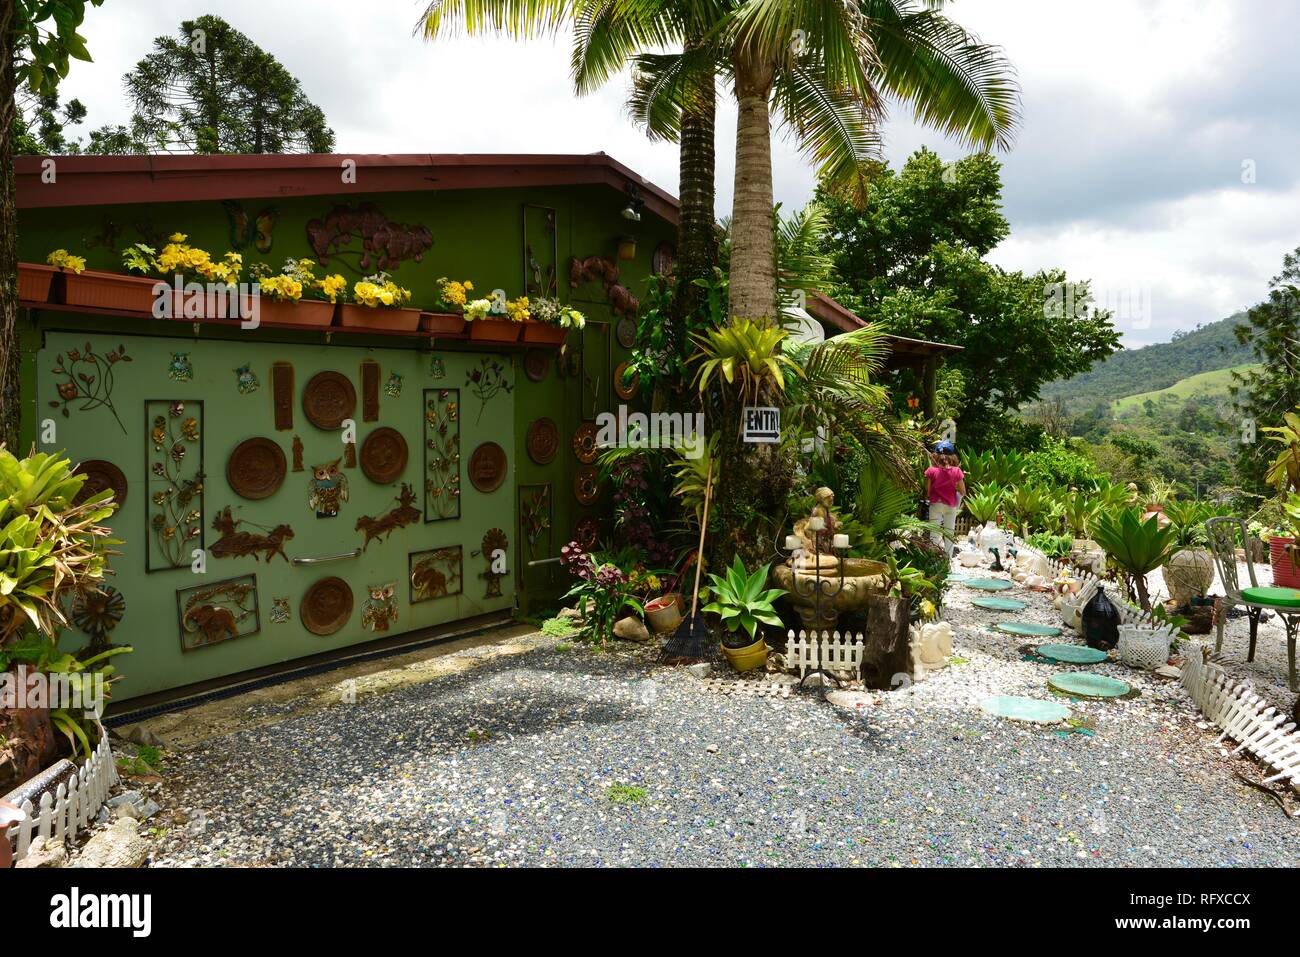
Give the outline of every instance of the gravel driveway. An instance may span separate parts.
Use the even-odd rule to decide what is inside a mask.
[[[1027,694],[1047,699],[1046,678],[1065,668],[1024,660],[1017,640],[986,630],[999,614],[971,608],[967,589],[954,586],[946,615],[960,625],[954,664],[906,690],[863,696],[855,708],[834,707],[808,691],[783,699],[719,694],[683,671],[655,666],[650,648],[620,644],[607,653],[537,635],[530,650],[428,682],[297,715],[271,726],[232,733],[170,756],[168,801],[192,820],[169,830],[154,858],[155,866],[226,865],[826,866],[879,865],[1295,866],[1300,858],[1300,823],[1233,775],[1252,762],[1226,756],[1176,684],[1110,663],[1095,669],[1133,682],[1142,694],[1126,700],[1070,703],[1092,732],[1027,726],[985,716],[976,705],[988,694]],[[1046,597],[1028,592],[1031,608],[1016,618],[1051,620]]]

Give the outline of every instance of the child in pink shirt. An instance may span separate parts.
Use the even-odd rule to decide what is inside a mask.
[[[965,494],[964,473],[961,468],[952,442],[940,441],[931,456],[931,466],[926,470],[927,494],[930,504],[929,521],[941,527],[931,533],[932,540],[939,545],[953,540],[956,518],[960,510],[962,498]]]

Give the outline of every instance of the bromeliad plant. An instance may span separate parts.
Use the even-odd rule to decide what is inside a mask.
[[[1114,513],[1101,513],[1093,524],[1092,537],[1126,578],[1128,593],[1136,595],[1143,610],[1150,611],[1151,606],[1145,576],[1165,564],[1173,550],[1175,530],[1172,525],[1162,527],[1156,514],[1142,522],[1138,508],[1128,508]]]
[[[747,573],[738,555],[724,577],[710,573],[710,602],[703,606],[703,612],[717,614],[722,624],[733,637],[723,641],[729,648],[748,647],[758,640],[756,634],[759,623],[779,627],[783,624],[771,603],[788,593],[782,589],[765,587],[768,580],[770,565],[766,564],[751,574]],[[740,635],[742,631],[748,640]]]
[[[988,522],[996,519],[1002,507],[1005,495],[1003,488],[994,483],[987,483],[972,489],[965,499],[963,504],[975,523],[982,526]]]
[[[736,319],[730,324],[693,336],[700,349],[692,360],[699,365],[694,380],[700,394],[704,394],[713,383],[723,379],[728,387],[735,386],[742,405],[755,405],[763,393],[778,393],[784,392],[787,374],[802,376],[802,369],[789,357],[778,350],[782,342],[789,334],[786,330],[745,319]]]

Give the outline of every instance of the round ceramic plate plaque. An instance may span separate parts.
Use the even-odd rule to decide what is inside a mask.
[[[596,546],[599,536],[599,522],[594,516],[587,516],[576,522],[573,539],[585,550],[590,550]]]
[[[353,594],[347,582],[340,577],[332,576],[317,581],[309,587],[300,604],[300,618],[304,627],[313,634],[321,636],[333,634],[345,626],[351,615],[353,607]]]
[[[1094,664],[1106,661],[1108,656],[1105,652],[1086,646],[1049,643],[1037,646],[1034,651],[1040,656],[1060,663],[1079,664]]]
[[[125,502],[128,489],[128,483],[122,471],[116,465],[106,460],[85,460],[74,469],[75,474],[84,474],[86,479],[72,504],[79,504],[99,492],[111,489],[114,493],[114,500],[119,507]]]
[[[625,361],[616,366],[613,377],[613,387],[616,394],[619,398],[626,401],[634,398],[639,393],[639,376],[634,375],[624,379],[629,363]]]
[[[246,499],[255,500],[267,498],[279,489],[286,475],[286,459],[283,451],[275,440],[264,437],[254,437],[238,444],[227,459],[226,474],[228,485],[237,494]]]
[[[356,392],[351,382],[344,374],[334,371],[322,371],[311,378],[303,392],[303,409],[308,419],[319,428],[326,430],[334,430],[340,427],[344,419],[354,416],[356,402]]]
[[[1121,680],[1089,672],[1073,672],[1054,675],[1048,681],[1049,687],[1057,691],[1079,697],[1094,698],[1115,698],[1127,694],[1132,690],[1129,684]]]
[[[1011,621],[1013,622],[999,622],[993,626],[995,630],[1009,635],[1047,638],[1060,636],[1062,629],[1058,627],[1042,625],[1036,623]]]
[[[634,320],[629,317],[625,316],[617,323],[615,330],[616,337],[619,345],[625,349],[630,349],[635,345],[637,328]]]
[[[975,589],[983,591],[1003,591],[1011,589],[1013,586],[1011,582],[998,579],[970,579],[962,583],[966,586]]]
[[[376,484],[389,484],[397,480],[404,471],[408,461],[408,449],[405,439],[397,430],[387,427],[380,427],[370,432],[363,442],[360,451],[360,463],[363,473]]]
[[[524,367],[526,374],[531,381],[539,382],[545,379],[553,358],[553,351],[534,348],[527,351],[524,357]]]
[[[1040,724],[1054,724],[1069,718],[1070,712],[1068,708],[1058,703],[1015,696],[995,696],[983,700],[980,704],[981,710],[993,716]]]
[[[479,491],[484,493],[493,492],[505,482],[507,461],[506,453],[500,445],[494,442],[485,442],[478,446],[471,455],[469,462],[469,476],[471,484]]]
[[[1023,610],[1027,607],[1026,603],[1014,599],[998,597],[978,597],[971,600],[972,606],[987,610],[1013,612]]]
[[[594,462],[600,451],[597,445],[598,430],[595,423],[588,421],[581,424],[575,431],[573,439],[573,449],[578,461],[584,464],[590,464]]]
[[[592,505],[597,501],[600,495],[599,478],[599,470],[593,466],[585,466],[577,472],[574,478],[574,494],[578,502],[583,505]]]
[[[548,417],[543,417],[533,421],[529,426],[526,438],[526,446],[529,456],[536,464],[543,465],[549,464],[555,458],[560,442],[558,428],[554,420]]]

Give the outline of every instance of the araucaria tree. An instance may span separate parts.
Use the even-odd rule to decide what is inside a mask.
[[[274,57],[219,17],[207,15],[181,22],[177,38],[162,36],[154,40],[154,49],[123,79],[133,108],[130,137],[154,150],[196,153],[282,153],[331,152],[335,139],[322,110],[308,99],[297,80]]]

